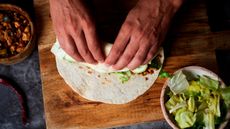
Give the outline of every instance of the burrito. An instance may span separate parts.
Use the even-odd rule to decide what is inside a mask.
[[[62,49],[57,40],[50,51],[55,55],[57,69],[59,73],[66,83],[77,93],[81,96],[87,99],[92,101],[96,101],[111,104],[124,104],[129,102],[135,99],[139,96],[145,93],[153,84],[156,80],[161,70],[164,59],[164,55],[163,48],[160,48],[154,57],[148,64],[139,66],[139,67],[133,70],[126,68],[120,70],[116,70],[102,63],[95,64],[91,64],[83,62],[77,62]],[[104,54],[108,55],[113,45],[109,43],[105,43],[103,46]]]

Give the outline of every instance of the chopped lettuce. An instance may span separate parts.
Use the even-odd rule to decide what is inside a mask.
[[[200,95],[200,92],[201,88],[198,82],[194,81],[193,81],[189,82],[189,84],[191,86],[188,86],[185,92],[185,95],[189,97],[195,97]]]
[[[211,95],[211,91],[207,88],[203,87],[204,88],[201,88],[200,92],[200,96],[198,96],[199,101],[205,101],[205,99],[206,99]]]
[[[223,122],[228,108],[230,107],[230,87],[225,88],[221,88],[219,81],[213,79],[207,76],[201,76],[193,80],[187,80],[185,75],[180,71],[173,76],[169,81],[168,85],[171,91],[167,94],[169,98],[165,104],[166,108],[169,112],[174,118],[180,128],[197,129],[214,129]]]
[[[188,108],[189,111],[194,112],[195,112],[196,108],[195,102],[195,98],[193,96],[189,97],[189,98],[187,102]]]
[[[205,86],[205,87],[210,89],[211,90],[217,90],[219,87],[219,82],[216,80],[214,80],[207,76],[202,76],[201,75],[200,80],[201,85]]]
[[[183,108],[187,106],[186,102],[182,101],[184,102],[178,103],[170,110],[169,109],[169,113],[171,113],[175,112],[176,113],[175,111],[179,109]]]
[[[224,101],[228,108],[230,108],[230,87],[226,87],[226,88],[221,89],[221,95],[224,100]]]
[[[180,71],[176,73],[170,80],[168,84],[169,87],[174,94],[177,94],[181,93],[186,90],[189,85],[188,80],[187,82],[186,76],[181,72],[183,71]]]
[[[183,109],[180,109],[176,112],[175,119],[177,122],[179,127],[182,128],[187,128],[193,126],[196,120],[196,114],[194,114],[194,113],[190,111],[185,108],[181,108]]]
[[[198,111],[203,111],[208,108],[208,105],[206,101],[201,101],[198,107]],[[199,100],[198,101],[199,103]]]
[[[122,83],[123,83],[127,82],[130,78],[131,76],[131,72],[129,71],[125,72],[117,72],[114,74],[118,75],[118,76]]]
[[[166,102],[168,103],[165,103],[166,108],[168,111],[174,115],[175,115],[178,110],[182,108],[187,107],[186,99],[184,95],[182,94],[178,95],[174,95]]]
[[[204,119],[203,120],[205,125],[203,129],[215,129],[215,120],[214,122],[215,118],[214,120],[214,114],[211,112],[206,112],[208,113],[204,113]]]
[[[212,112],[215,116],[220,117],[220,113],[221,115],[220,110],[220,95],[219,94],[214,92],[210,97],[209,95],[209,99],[208,97],[207,101],[210,112]]]
[[[194,127],[193,125],[194,129],[197,129],[198,127],[202,127],[202,129],[203,129],[204,125],[205,127],[204,122],[204,114],[205,114],[203,110],[201,111],[197,111],[196,114],[196,121]]]
[[[148,67],[147,63],[146,65],[142,65],[137,68],[131,71],[134,73],[141,73],[145,71],[146,71],[146,70]]]
[[[162,78],[171,78],[172,76],[167,72],[163,70],[161,70],[159,74],[159,77]]]

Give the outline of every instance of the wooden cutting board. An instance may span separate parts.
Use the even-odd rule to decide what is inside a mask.
[[[165,80],[158,78],[156,82],[146,93],[135,100],[127,104],[119,105],[103,104],[103,103],[88,101],[72,91],[69,87],[59,75],[57,71],[54,56],[50,51],[51,47],[55,41],[55,36],[52,27],[49,11],[49,5],[47,0],[34,0],[37,21],[38,40],[41,74],[43,89],[43,93],[45,112],[47,128],[51,129],[80,128],[103,128],[120,126],[151,121],[164,120],[160,105],[160,95],[161,89]],[[230,32],[224,32],[212,33],[209,29],[204,0],[195,0],[187,4],[175,18],[171,30],[166,38],[165,45],[166,57],[163,69],[171,73],[182,67],[192,65],[197,65],[205,67],[217,73],[217,69],[215,55],[215,49],[219,48],[220,49],[230,48]]]

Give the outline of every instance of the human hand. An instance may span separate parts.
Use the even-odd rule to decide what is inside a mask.
[[[96,35],[96,31],[94,23],[92,21],[88,11],[85,7],[83,3],[83,0],[50,0],[50,7],[51,15],[55,32],[62,48],[67,53],[76,60],[79,61],[91,63],[97,63],[95,62],[100,61],[102,62],[104,60],[104,56],[102,53],[100,46],[99,41]]]
[[[182,3],[182,0],[139,0],[137,4],[129,13],[125,21],[122,26],[113,46],[108,56],[105,61],[106,64],[111,65],[116,69],[121,69],[127,67],[132,70],[138,67],[139,65],[146,64],[152,59],[154,55],[157,51],[165,36],[171,19],[176,11]]]

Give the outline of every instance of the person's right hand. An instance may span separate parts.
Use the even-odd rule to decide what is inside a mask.
[[[56,34],[59,41],[60,45],[64,51],[76,60],[79,61],[83,62],[92,63],[103,62],[104,60],[104,56],[101,50],[98,38],[97,38],[95,26],[91,19],[91,18],[88,11],[85,7],[83,3],[84,0],[50,0],[50,8],[53,25]]]

